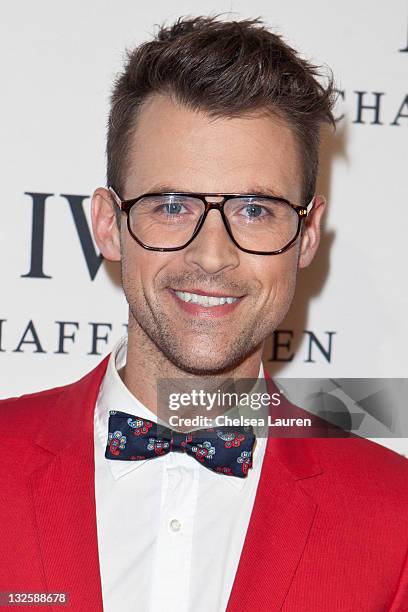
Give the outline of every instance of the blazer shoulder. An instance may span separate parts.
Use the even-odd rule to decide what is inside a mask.
[[[317,438],[312,434],[309,438],[309,442],[320,463],[333,470],[343,471],[347,469],[351,472],[356,471],[361,472],[365,470],[371,473],[377,472],[377,476],[398,473],[406,479],[406,485],[408,489],[408,459],[402,454],[391,449],[372,439],[362,437],[354,433],[347,432],[312,413],[291,404],[297,416],[311,417]],[[330,435],[325,435],[326,431]]]
[[[0,423],[7,423],[8,428],[12,425],[17,426],[27,424],[31,424],[34,419],[40,412],[43,413],[53,408],[62,396],[78,383],[76,382],[66,385],[24,395],[0,400]]]
[[[327,438],[322,441],[322,445],[317,447],[322,461],[329,457],[331,461],[335,460],[341,465],[353,465],[359,468],[368,467],[374,468],[374,467],[393,470],[398,469],[398,465],[404,472],[408,469],[408,459],[403,455],[373,440],[365,438],[355,435],[355,436],[340,438]]]
[[[37,392],[11,398],[0,400],[0,427],[5,424],[9,429],[21,426],[25,428],[35,428],[35,420],[43,421],[45,417],[50,416],[59,404],[65,400],[75,401],[76,398],[86,396],[89,392],[89,388],[99,386],[105,372],[109,355],[103,360],[96,367],[80,379],[71,383]]]
[[[378,506],[381,500],[395,508],[399,508],[406,521],[408,514],[408,459],[403,455],[377,442],[360,437],[353,438],[319,439],[309,440],[325,474],[325,483],[348,496],[351,504],[351,499],[361,499],[366,507]],[[352,495],[353,490],[356,495]]]

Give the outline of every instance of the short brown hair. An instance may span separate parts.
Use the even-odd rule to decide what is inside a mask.
[[[318,81],[318,68],[304,59],[278,35],[265,28],[260,18],[236,21],[221,21],[218,16],[180,18],[170,27],[161,26],[154,39],[144,43],[128,53],[124,71],[115,79],[108,125],[107,148],[107,183],[122,193],[128,167],[129,150],[139,108],[149,95],[164,92],[193,110],[201,110],[214,117],[235,117],[256,111],[278,114],[286,120],[293,130],[298,142],[303,163],[302,198],[307,204],[314,195],[318,165],[320,125],[324,122],[336,125],[332,112],[335,99],[333,79],[329,71],[326,87]]]

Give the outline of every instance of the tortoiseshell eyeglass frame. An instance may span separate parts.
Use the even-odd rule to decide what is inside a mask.
[[[176,192],[152,192],[144,193],[132,199],[124,200],[111,185],[107,187],[114,201],[121,211],[127,214],[127,225],[129,233],[139,245],[148,250],[164,252],[169,251],[178,251],[187,247],[194,239],[198,234],[204,223],[209,211],[213,209],[219,210],[225,227],[229,236],[233,242],[241,251],[252,254],[261,255],[276,255],[287,251],[297,239],[299,235],[302,222],[307,216],[311,208],[314,201],[314,196],[307,206],[296,205],[284,198],[261,194],[214,193]],[[298,214],[298,221],[296,233],[287,244],[278,250],[265,252],[265,251],[250,250],[243,247],[236,241],[224,212],[224,205],[228,200],[236,198],[252,198],[250,197],[284,203],[293,209]],[[199,220],[190,239],[183,245],[176,247],[153,247],[142,242],[134,233],[130,224],[130,212],[133,206],[144,197],[151,196],[169,196],[167,195],[185,196],[200,199],[203,203],[205,207],[204,211]],[[223,198],[218,202],[208,202],[207,197],[214,197]]]

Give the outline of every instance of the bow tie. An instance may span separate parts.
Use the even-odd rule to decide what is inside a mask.
[[[217,427],[197,430],[186,433],[177,432],[146,419],[118,411],[110,411],[108,440],[105,455],[106,459],[121,460],[145,460],[161,456],[173,451],[186,453],[214,472],[245,478],[252,465],[252,456],[255,440],[255,436],[251,427],[239,428]]]

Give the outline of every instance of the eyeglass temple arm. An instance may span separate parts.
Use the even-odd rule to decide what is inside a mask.
[[[307,213],[308,215],[312,209],[314,204],[315,196],[313,196],[309,203],[308,203],[306,207]]]
[[[108,186],[108,189],[111,194],[112,195],[115,202],[119,209],[122,210],[122,200],[113,188],[112,186]]]

